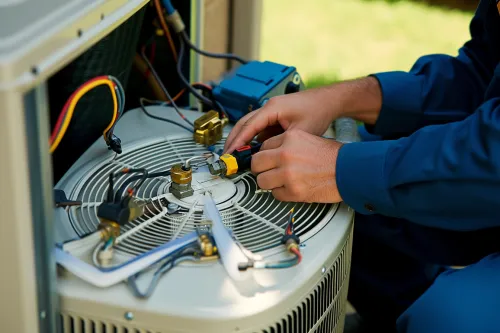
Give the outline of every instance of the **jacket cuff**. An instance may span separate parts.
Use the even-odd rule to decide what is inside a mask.
[[[386,175],[385,174],[385,165],[386,155],[394,141],[378,141],[376,142],[357,142],[345,144],[340,148],[337,159],[336,168],[336,180],[339,193],[345,203],[359,213],[364,214],[381,214],[389,216],[394,216],[396,212],[393,202],[391,198]]]
[[[370,75],[378,80],[382,93],[382,106],[379,117],[376,123],[373,127],[368,127],[367,130],[371,133],[385,137],[391,137],[401,135],[409,135],[419,128],[423,113],[422,108],[422,90],[423,82],[421,78],[409,73],[400,71],[393,71],[374,74]]]

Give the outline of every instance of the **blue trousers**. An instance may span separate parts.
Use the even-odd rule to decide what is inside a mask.
[[[500,228],[465,232],[461,232],[425,227],[405,220],[377,215],[368,216],[357,214],[354,225],[353,251],[348,299],[369,326],[375,331],[407,333],[500,333]],[[450,266],[467,266],[462,269],[451,269]]]

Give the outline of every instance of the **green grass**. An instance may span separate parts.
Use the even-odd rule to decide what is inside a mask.
[[[263,4],[263,16],[261,58],[297,67],[308,87],[326,84],[330,82],[363,76],[376,72],[394,70],[408,70],[420,55],[435,53],[456,54],[458,49],[469,37],[469,23],[473,13],[437,8],[402,0],[392,3],[385,1],[339,0],[265,0]]]

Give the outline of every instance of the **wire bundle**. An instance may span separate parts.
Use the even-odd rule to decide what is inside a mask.
[[[212,58],[234,60],[244,64],[248,63],[248,61],[236,55],[228,53],[215,53],[202,50],[194,45],[190,40],[184,28],[184,23],[169,0],[164,0],[163,3],[167,13],[167,18],[172,25],[179,37],[180,46],[180,50],[178,55],[169,29],[165,19],[160,0],[155,0],[154,3],[161,26],[166,36],[172,52],[173,57],[176,62],[176,67],[178,75],[185,87],[174,99],[174,100],[178,97],[187,89],[202,103],[214,109],[218,110],[227,118],[228,116],[221,103],[212,98],[210,99],[200,93],[195,89],[202,87],[198,84],[190,84],[183,74],[181,68],[186,47],[201,55]],[[143,51],[143,53],[143,59],[145,56]]]
[[[162,275],[163,275],[180,263],[186,261],[190,261],[195,262],[200,261],[200,255],[201,254],[197,253],[199,249],[198,242],[194,242],[187,245],[172,253],[169,257],[165,258],[163,262],[157,269],[154,273],[152,278],[147,287],[145,292],[140,291],[136,281],[139,276],[140,276],[141,272],[138,273],[128,278],[127,284],[131,290],[135,297],[144,299],[150,297],[155,289]]]
[[[251,260],[247,263],[241,263],[238,268],[243,272],[249,268],[262,269],[278,269],[289,268],[299,264],[302,259],[302,255],[299,249],[300,240],[295,233],[294,224],[294,209],[292,208],[290,212],[288,217],[288,221],[282,241],[282,242],[286,247],[288,252],[294,255],[293,258],[277,261],[253,261]]]
[[[160,174],[160,175],[169,175],[170,171],[151,174],[144,168],[137,168],[133,169],[129,168],[124,168],[119,171],[115,173],[110,173],[109,178],[109,182],[107,196],[107,202],[109,203],[113,202],[118,203],[123,200],[127,200],[128,201],[130,197],[132,197],[135,192],[136,194],[138,190],[142,185],[146,179],[156,177]],[[129,174],[133,173],[138,173],[142,175],[137,176],[133,176],[126,180],[122,185],[115,195],[114,190],[114,179],[120,175]],[[128,185],[137,180],[139,181],[136,184],[128,189],[128,196],[122,197],[124,192]]]
[[[107,75],[108,76],[98,76],[86,82],[73,92],[66,102],[60,114],[53,130],[49,141],[50,145],[50,153],[53,153],[57,149],[69,126],[76,107],[78,103],[85,94],[95,88],[102,85],[106,85],[109,87],[113,101],[113,111],[112,118],[110,122],[103,132],[103,138],[109,147],[113,141],[120,140],[113,135],[113,131],[116,123],[123,113],[125,104],[125,92],[120,82],[115,77]]]
[[[166,177],[170,175],[170,170],[163,171],[151,173],[148,173],[144,168],[139,170],[145,170],[145,172],[139,171],[143,175],[136,175],[129,178],[125,180],[115,194],[114,191],[114,182],[115,174],[110,174],[107,200],[110,202],[114,201],[116,203],[121,202],[123,195],[126,191],[131,195],[137,192],[144,182],[147,179],[159,177]],[[128,185],[136,181],[140,181],[133,186],[127,189]],[[129,169],[128,173],[136,172],[137,169]]]

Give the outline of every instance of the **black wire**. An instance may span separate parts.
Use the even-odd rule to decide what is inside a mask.
[[[147,116],[151,118],[169,123],[180,127],[192,133],[194,132],[193,129],[190,128],[172,120],[156,116],[149,113],[146,109],[143,102],[146,99],[142,98],[140,100],[140,106],[142,110]]]
[[[137,193],[137,192],[142,185],[143,185],[145,181],[148,177],[149,172],[145,169],[141,169],[143,172],[142,177],[141,175],[140,180],[133,188],[133,193]]]
[[[201,85],[191,85],[184,76],[182,72],[181,65],[184,54],[185,48],[184,40],[181,37],[180,41],[180,45],[179,58],[177,65],[177,70],[178,74],[186,88],[197,98],[203,103],[213,108],[217,107],[224,116],[229,119],[227,113],[220,102],[216,101],[213,97],[211,100],[199,93],[194,87],[203,87],[203,89],[209,90]]]
[[[185,117],[180,111],[178,107],[173,99],[168,92],[160,78],[158,74],[151,63],[147,57],[144,52],[144,48],[141,48],[141,55],[153,75],[157,81],[160,87],[167,97],[174,108],[175,110],[183,120],[193,127],[194,127],[194,124]],[[151,40],[147,42],[149,44]]]
[[[115,178],[120,175],[126,174],[137,173],[142,173],[142,175],[138,176],[134,176],[132,177],[137,177],[136,180],[141,179],[143,180],[137,184],[135,190],[137,190],[144,182],[147,177],[148,179],[148,171],[144,168],[135,168],[133,169],[128,169],[127,171],[121,170],[115,173],[111,172],[109,176],[109,181],[107,197],[107,201],[109,202],[113,202],[114,190],[114,178]]]
[[[181,37],[180,40],[180,48],[178,58],[177,67],[176,65],[177,72],[182,82],[187,89],[197,98],[203,103],[213,108],[213,104],[211,100],[202,95],[195,89],[194,89],[184,76],[182,72],[182,68],[181,67],[183,60],[185,49],[185,45],[184,41]]]
[[[226,111],[223,107],[221,103],[215,100],[215,102],[219,110],[225,117],[225,118],[229,119],[228,115]]]
[[[107,196],[107,200],[108,202],[112,202],[113,200],[114,191],[113,186],[114,188],[114,173],[110,173],[109,178],[109,183]]]
[[[142,174],[141,176],[137,175],[138,176],[133,176],[125,180],[116,193],[114,199],[115,202],[119,202],[121,199],[129,184],[142,178]],[[167,171],[163,171],[152,173],[148,173],[146,177],[146,179],[169,176],[170,174],[170,170],[165,170]]]
[[[190,48],[196,52],[205,56],[214,58],[234,60],[244,64],[248,63],[248,61],[243,59],[240,57],[236,55],[232,54],[214,53],[202,50],[197,47],[193,44],[191,42],[186,32],[182,31],[180,35],[182,39],[188,46]]]

